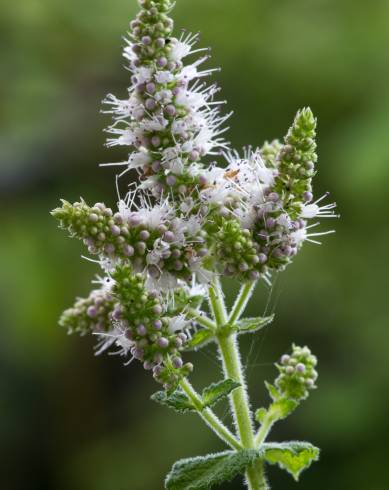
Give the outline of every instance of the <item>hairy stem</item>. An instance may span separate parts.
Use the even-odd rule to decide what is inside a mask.
[[[234,390],[231,395],[231,406],[233,417],[235,422],[242,446],[249,449],[255,449],[255,440],[253,426],[249,406],[246,381],[244,376],[237,343],[236,335],[229,333],[228,335],[222,334],[218,335],[217,338],[223,364],[225,376],[234,380],[240,383],[240,387]],[[219,283],[213,283],[209,290],[209,296],[211,308],[217,325],[220,328],[226,323],[227,317],[224,304],[222,291]],[[262,462],[258,461],[247,470],[246,477],[249,490],[265,490],[267,487],[264,475]],[[233,310],[234,317],[237,318],[243,311],[253,286],[251,283],[250,287],[244,286],[243,287]]]
[[[211,409],[207,408],[204,409],[200,395],[195,390],[186,378],[185,378],[180,381],[180,386],[190,399],[195,407],[199,415],[204,421],[220,438],[222,440],[232,448],[238,450],[242,449],[242,446],[235,436],[230,431],[220,420]]]
[[[220,283],[218,279],[217,279],[212,282],[209,288],[208,293],[209,291],[209,300],[210,306],[216,322],[217,327],[222,327],[227,321],[227,315],[224,302],[223,293]]]
[[[188,316],[194,320],[200,325],[210,330],[216,330],[216,325],[213,321],[200,311],[198,311],[192,308],[188,308],[187,313],[188,311]]]
[[[272,427],[276,420],[275,420],[274,416],[270,413],[267,413],[262,423],[260,428],[257,433],[255,437],[255,447],[259,448],[263,442],[265,442],[266,439]]]
[[[232,324],[238,320],[244,311],[251,296],[256,286],[257,282],[256,281],[252,282],[249,282],[242,285],[231,312],[229,316],[228,321]]]
[[[224,371],[226,376],[240,383],[242,385],[231,393],[231,403],[233,415],[243,448],[255,449],[255,443],[253,427],[250,413],[246,382],[244,376],[241,363],[236,339],[236,335],[218,336],[219,347],[223,363]],[[263,466],[261,462],[257,462],[252,467],[248,469],[246,476],[249,490],[263,490],[267,488],[263,473]]]

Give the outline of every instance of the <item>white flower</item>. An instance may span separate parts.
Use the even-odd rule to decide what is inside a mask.
[[[128,163],[129,168],[134,168],[134,169],[143,167],[151,162],[151,158],[149,154],[143,151],[141,151],[134,153],[130,154],[129,158]]]
[[[182,173],[184,169],[184,163],[182,159],[180,158],[176,158],[169,161],[169,167],[170,171],[177,175],[183,174]]]
[[[185,82],[186,83],[192,80],[198,76],[198,71],[196,66],[192,64],[192,65],[185,66],[177,76],[178,79]]]
[[[157,71],[154,76],[155,81],[159,84],[166,84],[172,82],[174,79],[174,75],[169,71]]]
[[[185,41],[182,41],[177,39],[173,39],[171,43],[171,50],[169,54],[169,58],[174,61],[179,61],[190,54],[192,47],[192,45]]]
[[[200,108],[206,104],[206,99],[202,93],[194,92],[188,90],[186,91],[181,91],[176,97],[176,102],[177,104],[185,107],[194,111],[198,110]]]
[[[106,104],[112,106],[112,110],[104,110],[103,113],[109,113],[113,114],[118,118],[126,118],[131,117],[136,109],[140,107],[140,103],[136,95],[132,94],[129,98],[125,100],[121,100],[117,98],[112,94],[108,94],[104,100],[103,99],[103,104]]]
[[[153,116],[153,118],[151,119],[145,119],[140,123],[140,127],[145,130],[148,131],[163,131],[166,127],[168,124],[168,122],[164,117],[160,116]]]
[[[180,314],[182,315],[175,316],[170,318],[169,326],[168,328],[170,333],[172,334],[178,331],[183,331],[187,329],[190,325],[190,321],[187,320],[185,314]]]
[[[310,204],[305,204],[302,206],[301,215],[302,218],[310,219],[314,218],[318,216],[323,217],[338,217],[334,213],[333,209],[336,207],[336,204],[334,203],[322,206],[318,206],[317,202],[319,202],[319,200],[314,203]]]
[[[147,275],[145,286],[148,289],[154,291],[158,291],[162,293],[167,294],[175,289],[178,285],[178,281],[176,277],[169,273],[164,270],[161,275],[157,278]]]
[[[136,143],[137,139],[135,132],[129,127],[125,129],[117,129],[111,126],[110,132],[119,136],[116,138],[111,138],[107,139],[107,143],[106,143],[108,147],[118,146],[132,146]]]
[[[168,104],[172,101],[173,95],[171,91],[169,90],[164,89],[159,91],[155,94],[155,100],[163,104]]]
[[[173,214],[173,210],[167,205],[155,205],[153,208],[149,209],[144,208],[139,210],[138,214],[142,221],[147,224],[151,228],[156,229],[159,225],[167,221],[171,218]]]
[[[301,246],[304,241],[307,240],[307,231],[306,227],[303,227],[291,233],[291,237],[298,247]]]
[[[99,355],[113,345],[116,345],[119,349],[116,353],[122,356],[127,356],[130,349],[134,346],[134,342],[130,341],[125,334],[125,329],[120,326],[118,323],[111,331],[105,333],[95,332],[99,339],[100,340],[96,346],[96,355]]]
[[[139,68],[136,73],[137,82],[141,84],[149,81],[152,80],[153,72],[154,71],[150,68],[142,66],[142,67]]]
[[[287,230],[291,228],[291,219],[287,213],[283,213],[279,215],[276,221],[277,221],[277,224],[286,229],[288,229]]]
[[[123,48],[123,57],[127,59],[130,63],[130,67],[132,64],[132,62],[136,60],[136,56],[132,49],[132,46],[130,45]],[[130,42],[128,41],[127,41],[128,43]]]

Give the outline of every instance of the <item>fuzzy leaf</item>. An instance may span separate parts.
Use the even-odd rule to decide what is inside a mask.
[[[197,331],[192,337],[186,344],[186,347],[185,345],[186,350],[197,350],[203,347],[212,341],[214,337],[214,333],[210,330],[204,328]]]
[[[209,407],[226,397],[235,389],[239,387],[241,384],[231,379],[226,379],[219,382],[212,384],[203,390],[202,397],[203,404],[205,407]]]
[[[224,482],[229,481],[239,474],[243,474],[245,470],[258,456],[258,451],[254,450],[242,450],[240,451],[227,451],[200,457],[190,458],[181,460],[175,463],[167,477],[165,483],[166,490],[207,490]]]
[[[284,419],[294,411],[299,404],[296,400],[285,398],[281,398],[271,404],[270,409],[269,409],[274,417],[278,420]]]
[[[305,469],[309,467],[312,462],[319,460],[319,449],[311,444],[306,442],[292,441],[285,443],[265,443],[262,447],[264,460],[271,464],[277,464],[291,474],[296,481],[298,481],[300,473]]]
[[[151,397],[152,400],[161,404],[169,407],[180,413],[184,413],[188,411],[194,411],[195,409],[193,404],[186,394],[179,390],[177,390],[172,393],[168,394],[164,391],[159,391],[153,394]]]
[[[240,334],[249,333],[253,333],[261,329],[272,322],[274,318],[274,314],[266,317],[246,318],[241,320],[237,322],[236,327],[238,333]]]
[[[262,424],[267,416],[271,417],[271,420],[276,421],[284,419],[294,411],[294,409],[298,406],[298,402],[294,400],[285,398],[281,398],[272,403],[268,409],[262,408],[258,409],[255,414],[255,418],[258,422]]]
[[[199,308],[204,300],[204,295],[200,294],[201,295],[194,295],[189,297],[189,304],[192,308],[196,309]]]
[[[255,418],[258,422],[262,424],[268,412],[265,408],[261,407],[263,408],[259,408],[255,413]]]
[[[279,400],[281,396],[276,387],[266,381],[265,380],[265,385],[267,389],[269,394],[273,401],[275,401]]]

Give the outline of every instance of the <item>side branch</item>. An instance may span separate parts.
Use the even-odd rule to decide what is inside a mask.
[[[257,280],[253,282],[249,282],[242,285],[238,296],[237,297],[231,312],[229,316],[228,320],[230,324],[234,324],[240,318],[243,313],[252,294],[256,286]]]
[[[242,449],[242,446],[235,436],[231,432],[220,420],[210,408],[203,408],[202,402],[200,397],[186,378],[182,378],[180,385],[183,390],[190,399],[195,407],[199,415],[204,421],[219,437],[222,440],[232,448],[238,450]]]
[[[195,321],[200,325],[210,330],[216,330],[217,327],[215,323],[203,313],[192,308],[190,308],[186,311],[188,312],[188,316]]]

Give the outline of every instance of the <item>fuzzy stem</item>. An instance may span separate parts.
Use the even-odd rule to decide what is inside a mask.
[[[188,308],[188,313],[189,317],[196,321],[198,324],[210,330],[216,330],[216,324],[209,318],[204,314],[192,308]]]
[[[226,334],[220,333],[217,338],[223,364],[223,367],[226,378],[230,378],[240,383],[240,387],[234,390],[231,394],[231,408],[233,416],[239,435],[241,443],[244,448],[255,449],[255,441],[247,391],[247,387],[242,367],[236,338],[236,334]],[[218,329],[226,323],[227,317],[225,309],[221,287],[219,282],[213,282],[209,290],[209,296],[210,304]],[[266,490],[267,486],[264,474],[262,461],[258,461],[249,468],[246,473],[247,485],[249,490]],[[234,306],[233,313],[236,319],[243,311],[253,287],[251,283],[250,287],[244,286],[243,287],[237,301],[235,302],[236,314]]]
[[[186,378],[183,378],[180,383],[180,386],[190,399],[195,407],[199,415],[204,421],[220,438],[222,440],[234,449],[238,450],[242,449],[242,446],[236,438],[214,413],[211,409],[207,408],[204,409],[200,395],[195,390]]]
[[[218,328],[222,326],[227,322],[227,315],[225,307],[223,293],[219,280],[215,279],[209,288],[209,303]]]
[[[244,311],[251,296],[256,286],[257,282],[256,281],[252,282],[249,282],[242,285],[231,312],[228,321],[232,324],[236,322],[240,317]]]
[[[255,442],[252,422],[249,407],[249,403],[246,383],[243,372],[236,340],[236,335],[230,335],[226,336],[219,336],[218,341],[226,377],[233,379],[242,385],[231,393],[231,404],[233,415],[243,448],[255,449]],[[267,487],[263,472],[263,463],[259,461],[248,469],[246,476],[249,490],[265,490]]]
[[[255,437],[255,447],[259,448],[266,439],[273,425],[276,421],[272,413],[267,413],[264,420],[263,421],[260,428],[257,433]]]

